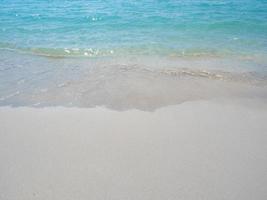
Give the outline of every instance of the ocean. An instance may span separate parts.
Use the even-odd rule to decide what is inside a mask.
[[[55,105],[88,107],[99,105],[123,108],[144,108],[157,102],[153,108],[165,105],[178,103],[194,99],[218,96],[217,94],[205,94],[211,90],[218,91],[221,86],[215,89],[209,87],[227,82],[260,87],[266,91],[267,57],[267,0],[149,0],[145,1],[131,0],[127,1],[119,0],[96,0],[92,1],[80,0],[75,1],[67,0],[1,0],[0,11],[0,105],[25,106],[48,106]],[[172,96],[179,93],[179,97]]]

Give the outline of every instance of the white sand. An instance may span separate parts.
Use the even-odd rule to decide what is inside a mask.
[[[267,196],[267,110],[266,103],[251,101],[236,100],[232,102],[198,101],[180,104],[159,109],[154,112],[146,112],[135,110],[121,112],[100,108],[81,109],[75,108],[0,108],[0,200],[29,200],[33,199],[54,200],[79,200],[83,199],[136,200],[197,200],[201,199],[220,200],[264,200]]]

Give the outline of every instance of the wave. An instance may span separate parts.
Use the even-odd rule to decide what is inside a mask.
[[[248,58],[253,58],[259,57],[263,58],[266,57],[266,53],[262,52],[250,53],[252,52],[238,52],[228,49],[202,48],[189,48],[185,49],[171,48],[158,45],[144,46],[144,45],[128,47],[101,48],[79,48],[75,47],[57,48],[31,47],[19,47],[15,45],[8,43],[0,43],[0,50],[4,50],[13,51],[20,53],[41,56],[55,58],[69,58],[67,57],[76,58],[74,57],[81,58],[110,57],[122,56],[160,56],[188,58],[216,58],[231,57]]]

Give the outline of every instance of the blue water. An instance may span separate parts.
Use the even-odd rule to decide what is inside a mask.
[[[0,106],[12,105],[35,106],[47,106],[56,105],[88,107],[98,105],[103,105],[120,109],[132,108],[151,109],[192,100],[233,96],[267,98],[267,0],[127,0],[25,0],[0,0]]]
[[[255,55],[266,56],[267,48],[267,0],[150,0],[146,1],[128,0],[97,0],[93,1],[81,0],[74,1],[52,0],[1,0],[0,11],[0,48],[12,49],[44,55],[53,56],[83,56],[136,55],[192,56],[197,55],[212,55],[217,56],[224,55]]]

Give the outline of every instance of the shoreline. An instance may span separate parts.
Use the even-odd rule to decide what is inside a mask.
[[[41,107],[54,106],[77,107],[86,107],[105,106],[117,110],[137,109],[153,111],[161,107],[178,104],[189,101],[218,99],[221,98],[262,98],[263,100],[267,98],[267,73],[263,66],[259,65],[260,70],[251,71],[250,61],[243,61],[249,68],[243,68],[234,62],[226,61],[222,63],[215,59],[207,59],[191,60],[175,59],[143,57],[119,59],[50,59],[37,56],[21,55],[14,58],[13,54],[1,55],[0,60],[2,64],[0,68],[0,106],[26,106]]]

